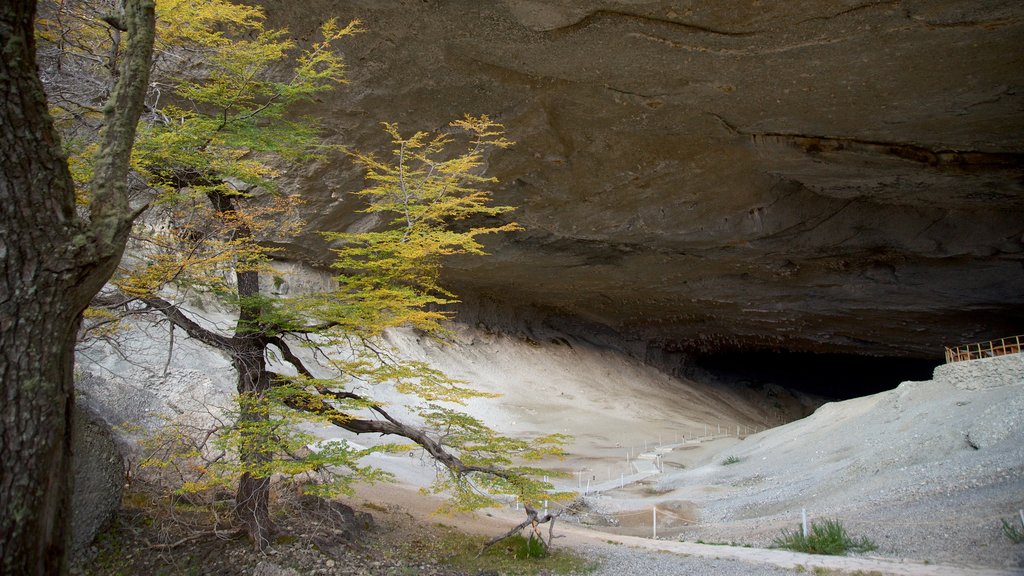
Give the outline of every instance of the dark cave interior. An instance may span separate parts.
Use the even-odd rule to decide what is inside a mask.
[[[773,384],[834,400],[842,400],[868,395],[895,388],[902,382],[910,380],[918,381],[931,379],[933,369],[940,363],[941,359],[916,359],[868,356],[849,354],[820,354],[797,352],[780,352],[757,351],[753,352],[727,352],[705,355],[693,359],[691,372],[709,375],[717,380],[758,385]]]

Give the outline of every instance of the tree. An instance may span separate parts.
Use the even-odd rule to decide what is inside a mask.
[[[513,223],[459,225],[464,219],[496,217],[510,208],[489,206],[489,193],[479,187],[494,181],[475,174],[488,148],[507,145],[498,126],[485,117],[453,121],[452,127],[469,135],[468,150],[452,154],[450,135],[429,139],[424,132],[403,138],[394,125],[386,126],[396,145],[392,162],[354,153],[375,184],[359,193],[372,199],[367,210],[392,216],[388,226],[381,231],[327,235],[345,244],[337,250],[337,290],[281,300],[259,292],[261,268],[254,254],[233,245],[252,246],[274,212],[264,208],[209,210],[220,221],[213,234],[178,228],[158,238],[166,252],[148,255],[147,264],[117,280],[123,291],[113,306],[123,313],[158,313],[192,338],[228,354],[238,374],[239,403],[234,424],[206,433],[238,456],[198,466],[188,490],[237,481],[236,511],[259,549],[268,545],[274,529],[268,510],[270,478],[274,473],[297,474],[329,466],[344,468],[348,476],[332,476],[333,487],[344,490],[353,479],[372,479],[380,476],[357,461],[374,450],[354,451],[343,445],[296,457],[297,444],[285,425],[297,419],[316,419],[359,434],[376,433],[412,440],[445,467],[434,489],[453,493],[452,507],[468,509],[494,504],[493,494],[511,494],[527,502],[560,497],[535,478],[545,473],[526,464],[546,454],[560,454],[563,439],[556,434],[526,441],[502,436],[452,406],[479,394],[424,364],[394,358],[380,338],[387,327],[410,326],[436,333],[447,315],[436,307],[454,301],[438,283],[442,260],[445,255],[483,253],[478,236],[515,229]],[[231,334],[196,320],[183,308],[186,291],[172,297],[159,294],[170,282],[212,292],[224,289],[220,274],[211,274],[210,262],[223,263],[237,272],[229,297],[237,306],[238,320]],[[399,420],[374,398],[351,391],[352,384],[374,385],[386,382],[427,402],[414,408],[423,423],[417,426]],[[329,347],[344,346],[347,357],[331,356],[328,376],[317,375],[296,347],[316,347],[325,358]],[[274,356],[295,373],[287,375],[267,363]],[[234,251],[234,261],[222,261],[219,256]]]
[[[342,488],[354,477],[380,476],[357,462],[366,452],[338,448],[297,457],[286,424],[298,417],[315,418],[357,433],[385,433],[415,442],[446,467],[436,488],[454,491],[456,507],[475,507],[492,503],[487,491],[538,499],[550,486],[528,476],[539,473],[522,462],[561,450],[557,435],[526,441],[503,437],[453,407],[476,393],[422,363],[396,361],[379,339],[385,328],[404,325],[437,332],[446,314],[436,308],[454,299],[438,282],[442,258],[454,254],[482,254],[479,236],[516,229],[496,218],[512,208],[491,206],[487,188],[494,180],[480,175],[487,151],[509,145],[499,125],[484,117],[453,121],[450,131],[466,135],[459,143],[451,135],[403,137],[395,125],[385,125],[395,147],[390,160],[353,152],[350,156],[367,168],[372,185],[360,193],[368,202],[367,210],[389,218],[381,230],[359,234],[329,235],[344,246],[337,251],[338,288],[330,293],[286,300],[260,292],[260,276],[268,273],[269,240],[294,228],[296,199],[273,194],[273,180],[282,166],[309,158],[316,148],[315,121],[286,116],[289,106],[343,82],[343,66],[332,44],[357,30],[357,22],[342,28],[330,20],[322,30],[323,38],[291,59],[292,43],[279,31],[264,29],[261,11],[220,1],[197,3],[166,1],[159,5],[156,93],[149,94],[151,110],[140,130],[132,165],[156,198],[148,222],[135,226],[134,246],[114,281],[119,290],[104,297],[106,312],[95,312],[96,327],[128,314],[156,314],[197,341],[228,354],[237,373],[238,404],[233,425],[214,431],[222,444],[238,455],[201,468],[190,489],[227,479],[237,483],[236,512],[258,548],[265,548],[274,529],[268,510],[271,475],[282,472],[293,474],[329,466],[343,467],[350,476],[335,476],[335,487]],[[427,402],[418,408],[421,425],[399,421],[376,401],[350,390],[353,381],[372,384],[387,381]],[[227,331],[197,321],[183,306],[187,293],[216,294],[236,307],[238,321]],[[329,375],[316,375],[296,346],[326,347],[345,343],[351,356],[331,361]],[[181,58],[200,63],[198,76],[182,76],[180,65],[163,67],[161,63]],[[67,119],[88,116],[88,107],[73,101],[63,108]],[[291,366],[292,375],[280,374],[267,362],[272,356]],[[82,174],[89,174],[89,142],[80,143]],[[61,30],[50,38],[73,38],[75,30]],[[285,63],[294,63],[287,75],[280,72]]]
[[[32,0],[11,0],[0,5],[0,180],[0,318],[0,438],[0,560],[4,574],[58,574],[66,571],[71,473],[69,436],[74,397],[72,370],[75,341],[83,310],[117,267],[135,214],[128,202],[125,183],[130,152],[148,81],[154,29],[154,6],[152,0],[126,0],[122,13],[107,15],[108,24],[128,37],[114,46],[109,58],[117,63],[118,79],[103,110],[104,128],[95,157],[86,216],[76,213],[72,178],[51,119],[36,64],[34,30],[36,3]]]

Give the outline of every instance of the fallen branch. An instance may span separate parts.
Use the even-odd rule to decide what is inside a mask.
[[[527,519],[501,536],[496,537],[485,543],[477,555],[478,558],[489,548],[495,544],[518,533],[529,525],[540,541],[546,548],[550,548],[551,542],[554,538],[553,534],[554,520],[561,514],[564,509],[559,511],[553,515],[549,513],[542,516],[538,515],[536,510],[528,505],[524,506],[527,515]],[[544,523],[550,523],[548,543],[545,543],[543,536],[540,532],[538,526]]]
[[[164,544],[157,544],[147,543],[149,549],[158,550],[167,550],[176,548],[194,541],[209,537],[215,537],[221,539],[229,539],[247,535],[245,529],[238,529],[230,532],[220,532],[216,530],[206,531],[190,535],[175,542]]]

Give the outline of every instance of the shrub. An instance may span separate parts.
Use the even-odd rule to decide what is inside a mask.
[[[865,537],[856,540],[850,537],[840,522],[834,519],[826,519],[820,522],[812,522],[808,535],[804,536],[799,528],[792,531],[784,530],[779,538],[772,543],[774,547],[814,554],[835,555],[842,555],[850,551],[859,552],[865,552],[877,549],[877,544]]]
[[[735,456],[728,456],[722,463],[722,465],[729,465],[733,464],[738,463],[742,460],[741,459]]]

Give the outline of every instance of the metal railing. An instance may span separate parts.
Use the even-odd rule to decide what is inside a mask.
[[[950,363],[1005,355],[1022,352],[1022,342],[1024,342],[1024,334],[1000,339],[945,348],[946,363]]]

